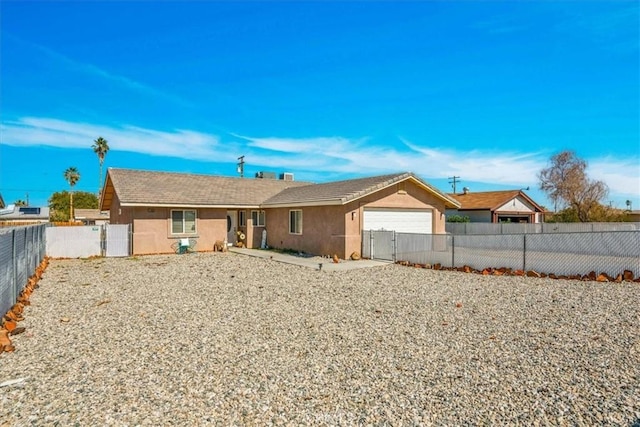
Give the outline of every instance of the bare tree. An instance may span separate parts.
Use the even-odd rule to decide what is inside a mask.
[[[538,176],[540,183],[539,188],[546,193],[556,207],[571,208],[575,211],[580,222],[588,222],[593,211],[608,194],[608,187],[603,181],[590,180],[586,174],[587,161],[577,157],[573,151],[563,151],[551,157],[549,167],[541,171]]]

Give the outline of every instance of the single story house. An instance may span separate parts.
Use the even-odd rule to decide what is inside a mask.
[[[217,241],[225,241],[229,244],[241,244],[249,248],[261,248],[265,237],[267,247],[295,250],[317,255],[336,255],[343,259],[362,249],[362,230],[379,229],[437,234],[445,232],[445,209],[460,207],[459,202],[409,172],[317,184],[295,181],[289,173],[285,179],[224,177],[220,176],[108,168],[99,208],[110,211],[110,224],[132,224],[133,254],[170,253],[177,239],[192,238],[197,240],[196,251],[212,251]]]
[[[539,223],[543,222],[544,208],[539,205],[534,201],[522,190],[514,190],[479,192],[470,192],[466,187],[462,194],[449,194],[450,197],[454,199],[460,204],[460,208],[450,209],[446,211],[447,216],[453,215],[468,216],[471,222],[498,223],[502,222],[521,223]]]
[[[23,223],[44,223],[49,222],[50,211],[49,207],[19,206],[14,204],[11,204],[0,210],[0,222]]]
[[[101,225],[105,224],[109,222],[109,211],[102,211],[99,209],[74,209],[74,220],[81,222],[85,225]]]

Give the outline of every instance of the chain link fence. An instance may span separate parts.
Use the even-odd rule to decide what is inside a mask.
[[[590,222],[588,223],[446,223],[446,232],[456,235],[475,235],[480,234],[484,235],[507,234],[534,234],[557,233],[571,233],[605,231],[633,231],[640,230],[640,222]]]
[[[6,313],[16,301],[19,294],[26,285],[30,275],[34,274],[36,268],[44,259],[46,252],[45,224],[36,225],[0,228],[0,315]]]
[[[593,271],[614,277],[626,270],[632,271],[636,277],[640,276],[640,231],[622,231],[528,234],[460,235],[445,234],[439,235],[400,233],[390,231],[364,231],[362,256],[368,258],[395,261],[406,261],[419,264],[440,264],[445,267],[461,267],[465,265],[478,270],[486,268],[510,268],[514,270],[532,270],[542,273],[561,275],[584,275]]]

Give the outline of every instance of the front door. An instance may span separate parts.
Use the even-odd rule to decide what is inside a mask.
[[[233,246],[237,239],[236,235],[237,227],[237,210],[231,210],[227,212],[227,238],[228,246]]]

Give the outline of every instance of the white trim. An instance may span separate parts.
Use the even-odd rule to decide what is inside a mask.
[[[197,209],[171,209],[169,217],[169,236],[193,235],[197,235],[198,212]],[[173,212],[178,212],[178,211],[182,212],[182,223],[183,231],[176,233],[173,230]],[[186,225],[185,212],[194,212],[194,226],[195,230],[191,232],[185,230]]]
[[[298,235],[302,235],[303,233],[303,213],[302,209],[293,209],[289,210],[289,234]],[[298,212],[300,213],[299,218],[299,227],[300,231],[298,232],[294,232],[292,231],[292,227],[291,214],[294,212]]]
[[[363,215],[363,230],[374,229],[372,230],[380,229],[391,230],[399,232],[433,234],[434,225],[433,222],[433,209],[408,209],[386,208],[364,208]]]

